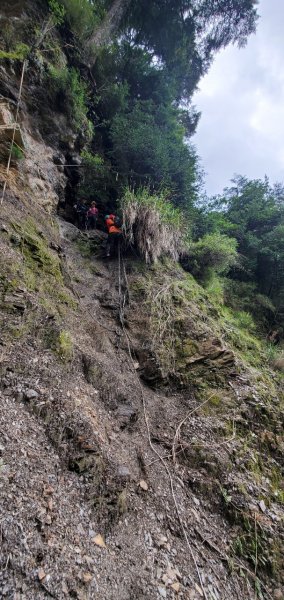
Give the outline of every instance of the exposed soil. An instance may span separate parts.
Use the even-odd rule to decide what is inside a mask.
[[[245,476],[235,470],[239,441],[224,433],[225,422],[231,419],[231,414],[206,413],[196,410],[185,423],[176,450],[176,463],[172,458],[172,444],[177,427],[190,410],[196,409],[197,403],[193,393],[173,390],[161,386],[152,390],[139,376],[140,366],[131,360],[128,347],[136,348],[139,316],[144,326],[143,307],[130,301],[125,331],[120,324],[120,291],[125,289],[125,281],[119,286],[117,259],[84,258],[76,243],[82,234],[73,226],[60,221],[62,266],[67,284],[78,305],[63,314],[64,328],[70,332],[73,340],[72,357],[64,361],[43,344],[43,330],[55,328],[53,317],[40,312],[35,293],[30,293],[29,302],[34,311],[37,331],[2,345],[2,385],[0,413],[1,487],[1,597],[25,600],[48,598],[102,598],[121,600],[172,598],[198,599],[203,597],[218,600],[255,598],[254,569],[243,557],[232,557],[231,545],[239,527],[219,489],[231,480],[232,494],[237,479]],[[263,514],[252,491],[250,499],[244,495],[247,510],[255,511],[258,520],[264,519],[272,535],[281,514],[273,506]],[[173,479],[174,492],[188,540],[187,545],[176,511],[167,471],[150,448],[142,402],[144,398],[153,447],[164,457]],[[265,584],[272,595],[281,586],[273,576]],[[16,309],[5,314],[6,320],[15,320]],[[125,264],[131,281],[131,259],[126,259]],[[104,244],[103,233],[96,237]],[[271,597],[262,587],[263,597]]]

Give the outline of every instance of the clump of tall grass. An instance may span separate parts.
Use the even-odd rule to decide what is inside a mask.
[[[167,192],[161,192],[158,194],[151,194],[147,188],[142,188],[136,192],[130,190],[126,190],[121,201],[121,206],[123,217],[123,227],[126,239],[128,240],[129,244],[135,246],[141,255],[147,263],[155,263],[162,255],[167,255],[177,260],[182,249],[183,241],[184,218],[180,210],[176,208],[171,204]]]

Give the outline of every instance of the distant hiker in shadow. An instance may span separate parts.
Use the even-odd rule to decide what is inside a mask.
[[[108,236],[106,250],[106,257],[114,256],[114,255],[119,246],[120,242],[122,238],[121,221],[119,217],[113,214],[109,214],[111,215],[106,215],[105,220],[106,225],[108,232]]]
[[[87,213],[88,209],[83,200],[79,200],[75,203],[73,207],[75,211],[76,219],[76,223],[79,229],[85,229],[87,224]]]

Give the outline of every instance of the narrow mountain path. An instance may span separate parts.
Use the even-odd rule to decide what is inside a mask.
[[[99,360],[96,348],[97,335],[90,346],[90,326],[95,322],[100,346],[103,346],[103,368],[107,370],[109,380],[114,379],[107,394],[101,399],[106,403],[113,422],[113,430],[110,436],[111,453],[127,472],[127,489],[129,509],[111,528],[109,543],[120,550],[112,555],[115,566],[114,573],[113,595],[108,591],[108,598],[148,598],[173,597],[199,598],[202,592],[196,569],[181,531],[170,489],[170,482],[164,467],[151,450],[147,436],[141,396],[141,386],[129,358],[127,343],[119,322],[119,281],[117,260],[92,259],[91,263],[78,255],[78,247],[67,239],[73,226],[61,224],[67,264],[80,305],[84,327],[79,330],[76,342],[93,357]],[[170,459],[168,463],[173,477],[176,497],[203,583],[208,599],[247,598],[253,597],[248,580],[244,583],[235,572],[229,576],[226,560],[227,545],[226,536],[227,525],[210,488],[210,483],[198,469],[182,465],[175,466]],[[176,429],[189,410],[197,406],[191,394],[165,394],[160,390],[153,391],[142,383],[153,444],[161,455],[169,458]],[[194,437],[200,432],[214,439],[211,419],[194,416],[191,432]],[[105,556],[104,566],[106,580],[109,576],[109,558]],[[122,563],[124,567],[124,587],[118,575]],[[144,491],[138,486],[141,479],[146,481],[148,489]],[[191,490],[187,482],[192,477],[197,482]],[[128,597],[125,586],[132,591]],[[168,569],[172,578],[166,575]],[[216,418],[216,428],[220,425]]]

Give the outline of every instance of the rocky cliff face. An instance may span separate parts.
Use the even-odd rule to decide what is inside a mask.
[[[242,331],[177,264],[165,262],[149,268],[131,254],[107,262],[104,258],[105,233],[86,234],[57,216],[57,206],[65,196],[68,176],[62,167],[68,153],[76,158],[76,136],[65,122],[64,143],[56,115],[48,114],[49,132],[45,137],[41,121],[48,117],[31,111],[30,92],[37,93],[38,73],[33,65],[24,86],[20,115],[21,134],[25,140],[24,159],[13,161],[0,217],[1,270],[0,274],[1,362],[0,443],[1,597],[26,600],[49,598],[102,598],[121,600],[172,598],[221,600],[283,597],[284,572],[283,557],[283,393],[280,376],[269,369],[258,340]],[[6,61],[1,68],[2,120],[13,120],[20,73],[19,63]],[[0,167],[0,183],[6,181],[5,142]]]

